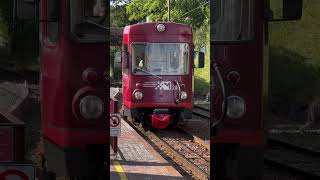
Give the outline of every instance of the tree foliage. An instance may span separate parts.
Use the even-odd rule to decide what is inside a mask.
[[[126,11],[126,8],[127,4],[121,4],[123,5],[115,4],[111,7],[111,15],[110,13],[111,21],[111,27],[123,27],[127,25],[137,23],[137,21],[131,21],[129,20],[129,16]]]
[[[191,25],[194,31],[194,41],[197,49],[202,49],[206,47],[209,43],[209,25],[210,11],[209,7],[210,1],[206,0],[170,0],[170,21],[175,22],[187,24]],[[144,21],[146,21],[147,17],[153,21],[168,21],[168,0],[131,0],[126,6],[126,13],[128,14],[129,20]]]
[[[5,0],[1,0],[0,3],[0,32],[3,34],[7,35],[8,31],[9,24],[12,17],[12,2],[10,1]]]
[[[209,17],[209,1],[205,0],[171,0],[170,9],[171,21],[176,22],[182,23],[189,24],[195,29],[197,29],[201,27]],[[168,5],[167,0],[132,0],[126,7],[127,12],[129,15],[129,20],[144,21],[148,17],[154,21],[168,21]]]

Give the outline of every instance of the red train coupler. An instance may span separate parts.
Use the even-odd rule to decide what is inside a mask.
[[[170,122],[171,118],[171,115],[165,114],[153,114],[151,118],[152,122],[152,126],[158,129],[163,129],[167,127],[170,124],[171,120]]]

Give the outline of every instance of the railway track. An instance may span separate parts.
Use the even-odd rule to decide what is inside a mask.
[[[197,179],[205,180],[210,179],[210,152],[207,148],[202,146],[201,144],[197,142],[200,138],[196,140],[193,136],[178,128],[158,131],[153,132],[149,131],[145,131],[142,127],[138,127],[134,125],[131,121],[127,121],[138,133],[146,137],[152,141],[164,152],[174,161],[179,165],[187,172]]]
[[[266,149],[264,157],[265,163],[267,165],[273,166],[287,171],[291,173],[303,176],[309,179],[320,179],[320,151],[316,151],[309,148],[303,147],[287,142],[273,138],[268,138],[268,148]]]
[[[317,151],[310,148],[302,147],[292,143],[287,142],[277,139],[269,137],[267,140],[268,144],[268,148],[266,149],[265,154],[264,160],[266,165],[276,167],[280,170],[284,170],[293,174],[299,175],[307,178],[308,179],[320,179],[320,151]],[[204,107],[195,105],[193,113],[195,115],[206,119],[210,119],[210,110]]]
[[[15,69],[15,68],[8,65],[4,65],[0,63],[0,73],[2,78],[14,82],[21,82],[25,80],[32,84],[38,84],[39,80],[39,72],[28,70],[21,70],[19,71]]]
[[[210,114],[210,109],[197,105],[194,105],[193,112],[194,115],[210,120],[211,119]]]

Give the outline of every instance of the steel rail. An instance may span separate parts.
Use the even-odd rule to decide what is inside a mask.
[[[209,113],[210,113],[210,110],[206,108],[200,106],[194,105],[194,109],[192,113],[200,117],[210,120],[211,119],[210,115],[208,116],[199,112],[196,111],[196,109],[201,109],[199,110],[205,111]]]
[[[292,143],[291,142],[287,142],[282,140],[270,137],[269,136],[267,140],[268,144],[277,144],[288,148],[291,149],[311,155],[320,157],[320,151],[314,150],[310,148],[303,147]]]
[[[210,176],[194,164],[193,163],[178,152],[170,145],[166,142],[162,140],[158,136],[151,132],[150,131],[146,132],[140,128],[137,128],[137,127],[133,125],[131,121],[127,121],[138,133],[143,135],[154,141],[156,145],[157,145],[163,148],[166,152],[166,154],[170,154],[173,157],[172,160],[184,167],[187,171],[189,171],[195,176],[200,179],[205,180],[211,179],[210,178]]]
[[[319,164],[317,164],[317,160],[314,158],[320,158],[320,152],[313,150],[309,148],[302,147],[295,144],[274,138],[269,137],[267,140],[270,150],[266,150],[264,157],[265,164],[278,167],[304,176],[308,177],[308,179],[320,179],[320,168],[318,171]],[[291,154],[296,154],[291,158],[285,158],[282,154]],[[275,146],[277,150],[275,151],[271,148]],[[299,155],[304,158],[298,159]],[[293,159],[293,157],[296,158],[297,159]],[[280,148],[280,152],[278,151]]]
[[[318,180],[320,179],[320,175],[316,174],[311,171],[308,171],[304,169],[299,168],[295,166],[284,162],[279,160],[279,159],[274,158],[265,155],[264,158],[264,162],[267,166],[268,165],[272,167],[275,167],[287,170],[288,171],[292,171],[296,174],[298,174],[309,180]]]
[[[195,108],[201,109],[205,111],[209,111],[210,113],[210,109],[197,105],[194,105]]]
[[[197,143],[198,144],[199,144],[204,147],[208,150],[210,151],[210,143],[209,143],[195,135],[194,135],[189,132],[185,130],[181,127],[177,127],[179,130],[193,137],[193,141]]]

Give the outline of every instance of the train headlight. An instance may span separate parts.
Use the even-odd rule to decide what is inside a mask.
[[[138,100],[142,99],[143,97],[143,93],[140,91],[136,91],[132,94],[134,94],[134,98]]]
[[[164,24],[157,24],[156,27],[157,31],[159,32],[163,32],[167,29],[166,28]]]
[[[186,99],[187,97],[187,93],[185,91],[181,91],[180,98],[182,99]]]
[[[227,98],[228,104],[227,112],[226,114],[229,118],[233,118],[234,119],[239,118],[244,115],[244,114],[246,110],[246,104],[244,100],[241,97],[237,96],[230,96]]]
[[[98,118],[102,115],[104,110],[104,106],[103,102],[99,97],[92,95],[88,95],[81,99],[79,105],[79,109],[82,116],[87,119],[94,119]]]

